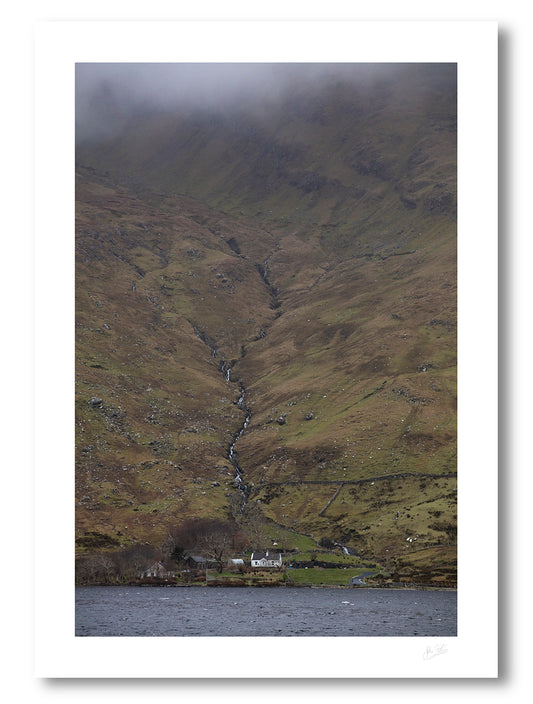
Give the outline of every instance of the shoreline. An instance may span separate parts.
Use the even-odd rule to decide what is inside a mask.
[[[74,588],[152,588],[156,587],[171,588],[203,588],[214,587],[227,588],[231,587],[236,588],[243,588],[262,589],[275,588],[300,589],[304,588],[313,589],[367,590],[374,590],[379,589],[391,591],[446,591],[457,592],[457,587],[417,584],[412,584],[392,583],[388,585],[331,585],[323,584],[319,585],[313,584],[265,584],[261,585],[245,584],[234,584],[230,583],[224,584],[217,583],[205,584],[182,584],[166,582],[163,581],[159,583],[139,583],[133,582],[118,584],[76,584]]]

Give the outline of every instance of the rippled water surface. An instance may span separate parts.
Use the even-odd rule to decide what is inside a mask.
[[[382,589],[268,588],[195,587],[190,588],[154,587],[82,587],[76,589],[76,636],[339,636],[456,636],[457,599],[455,591],[422,591]]]

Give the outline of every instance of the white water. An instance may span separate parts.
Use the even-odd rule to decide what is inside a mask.
[[[241,393],[236,405],[246,413],[243,424],[238,432],[235,436],[229,448],[228,454],[228,458],[235,471],[234,483],[243,493],[243,508],[246,502],[246,492],[247,488],[242,479],[242,471],[239,465],[235,450],[236,444],[248,426],[252,415],[245,405],[245,390],[241,383],[240,388]],[[225,371],[225,377],[227,381],[230,381],[231,367]]]

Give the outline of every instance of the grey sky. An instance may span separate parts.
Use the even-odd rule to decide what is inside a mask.
[[[144,64],[124,63],[118,64],[82,63],[76,65],[76,124],[78,136],[103,133],[119,128],[133,111],[159,108],[202,109],[225,112],[244,107],[251,109],[258,106],[264,109],[274,105],[288,92],[292,95],[312,90],[338,80],[348,80],[358,87],[406,71],[406,66],[391,64],[259,64],[246,63]]]

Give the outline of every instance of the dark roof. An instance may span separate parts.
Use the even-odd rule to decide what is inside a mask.
[[[281,552],[273,552],[267,551],[266,553],[262,552],[256,552],[252,553],[252,557],[251,559],[255,560],[268,559],[273,560],[277,560],[281,559]]]

